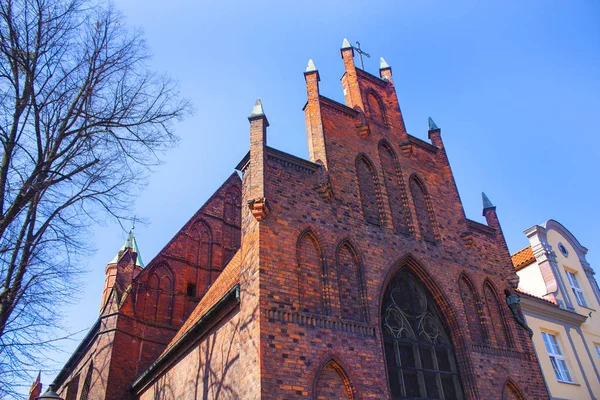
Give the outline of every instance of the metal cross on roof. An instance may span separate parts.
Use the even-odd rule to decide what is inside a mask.
[[[351,46],[358,52],[360,59],[361,69],[364,70],[363,57],[363,55],[368,58],[370,58],[370,55],[362,50],[360,47],[360,44],[357,40],[356,42],[356,46]]]

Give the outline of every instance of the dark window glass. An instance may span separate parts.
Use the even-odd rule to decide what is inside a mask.
[[[194,297],[196,296],[196,285],[192,283],[188,283],[187,286],[187,296]]]
[[[383,333],[385,344],[385,354],[389,377],[392,399],[450,399],[463,400],[463,396],[454,356],[454,351],[447,331],[432,298],[410,272],[408,268],[402,268],[392,279],[385,293],[382,314]]]

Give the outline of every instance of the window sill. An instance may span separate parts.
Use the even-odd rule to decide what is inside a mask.
[[[557,382],[560,383],[570,385],[576,386],[580,386],[582,385],[574,382],[562,381],[557,379]]]
[[[584,308],[591,311],[596,312],[596,310],[587,306],[584,306],[577,303],[578,306],[582,308]]]

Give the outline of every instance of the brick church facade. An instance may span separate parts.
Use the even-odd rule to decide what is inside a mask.
[[[484,203],[485,225],[466,218],[438,126],[429,120],[429,143],[407,134],[393,83],[391,68],[382,60],[379,78],[354,66],[354,50],[345,39],[341,53],[345,69],[342,79],[345,106],[319,93],[319,74],[311,60],[305,74],[308,100],[304,108],[310,160],[304,160],[267,146],[267,120],[259,100],[250,117],[250,151],[236,168],[243,178],[234,172],[152,261],[144,266],[132,233],[116,259],[109,263],[99,319],[54,381],[59,395],[67,400],[123,399],[544,399],[548,397],[528,332],[518,322],[507,303],[507,296],[514,295],[514,270],[494,206]]]

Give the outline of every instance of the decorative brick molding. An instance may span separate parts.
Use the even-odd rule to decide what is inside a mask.
[[[291,312],[280,310],[266,310],[267,319],[286,323],[290,323],[317,328],[356,334],[359,335],[373,337],[375,336],[375,329],[368,324],[355,321],[349,321],[331,317],[298,312]]]
[[[513,349],[503,348],[496,347],[478,343],[472,343],[471,348],[476,352],[483,354],[487,354],[497,356],[516,358],[531,361],[537,361],[534,354],[518,351]]]

